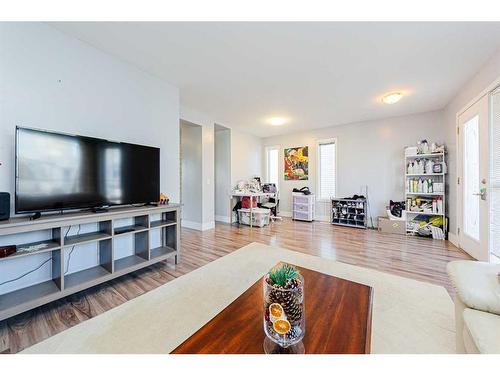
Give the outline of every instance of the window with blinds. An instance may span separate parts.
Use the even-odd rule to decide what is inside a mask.
[[[491,117],[490,154],[490,183],[488,195],[490,202],[490,249],[491,253],[500,258],[500,88],[497,88],[491,95]]]
[[[266,147],[267,173],[267,180],[266,182],[270,183],[274,183],[278,188],[279,176],[279,147]]]
[[[332,138],[331,140],[318,141],[318,192],[320,200],[328,200],[336,196],[336,141]]]

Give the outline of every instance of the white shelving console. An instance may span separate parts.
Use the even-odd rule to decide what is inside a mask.
[[[17,261],[16,268],[20,266],[19,262],[24,261],[35,255],[45,254],[51,270],[51,278],[14,290],[0,294],[0,321],[23,312],[140,269],[171,258],[178,264],[180,253],[180,207],[177,203],[155,207],[130,207],[111,208],[108,212],[100,213],[82,212],[48,215],[35,221],[30,221],[25,217],[12,219],[0,224],[0,242],[5,245],[5,241],[16,239],[16,243],[8,243],[17,246],[18,251],[10,256],[0,259],[0,263]],[[95,244],[98,256],[98,264],[85,269],[72,272],[64,269],[69,262],[69,251],[86,244]],[[121,249],[114,244],[120,237],[131,236],[133,245],[132,254],[121,255]],[[96,228],[81,234],[66,235],[74,225]],[[32,251],[22,251],[23,248],[40,244],[44,246]],[[28,242],[34,236],[45,236],[43,240]],[[32,268],[28,260],[24,273]],[[152,236],[158,237],[158,243],[153,245]],[[84,251],[84,256],[91,257],[90,252]],[[0,274],[0,283],[5,282]]]
[[[443,230],[446,236],[447,231],[446,212],[446,174],[444,169],[442,173],[407,173],[407,168],[409,163],[418,159],[422,160],[425,159],[431,159],[435,162],[445,162],[446,153],[443,152],[439,153],[434,153],[411,155],[405,155],[404,171],[405,179],[405,203],[410,198],[414,199],[418,197],[425,199],[433,199],[437,198],[442,200],[442,212],[426,212],[412,211],[407,208],[406,213],[406,233],[411,235],[412,231],[408,229],[408,223],[412,221],[417,215],[432,216],[442,216],[443,220]],[[408,186],[408,181],[414,179],[425,179],[430,178],[434,182],[442,183],[442,190],[437,192],[410,192]]]

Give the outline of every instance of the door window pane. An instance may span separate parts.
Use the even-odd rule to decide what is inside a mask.
[[[475,240],[479,241],[479,201],[480,197],[477,194],[480,188],[479,183],[480,178],[479,175],[479,116],[477,115],[464,124],[463,136],[464,142],[464,158],[463,162],[464,168],[463,179],[464,177],[463,186],[464,191],[463,198],[463,203],[464,233]]]

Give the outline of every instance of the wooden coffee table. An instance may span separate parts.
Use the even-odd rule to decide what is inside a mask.
[[[357,354],[370,353],[372,300],[372,287],[298,267],[305,280],[305,306],[306,332],[303,341],[306,353],[315,354]],[[263,345],[265,334],[263,328],[263,288],[261,279],[254,284],[209,322],[190,337],[174,350],[172,354],[264,354]]]

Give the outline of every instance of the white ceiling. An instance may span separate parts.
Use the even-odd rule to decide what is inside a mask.
[[[164,79],[180,88],[182,105],[213,115],[217,122],[261,136],[268,136],[309,129],[433,110],[443,108],[467,80],[471,78],[500,46],[500,23],[223,23],[179,23],[66,22],[50,24],[61,30]],[[403,91],[407,95],[398,103],[391,106],[380,103],[380,95],[395,90]],[[284,116],[290,120],[286,126],[272,127],[265,122],[271,116]]]

